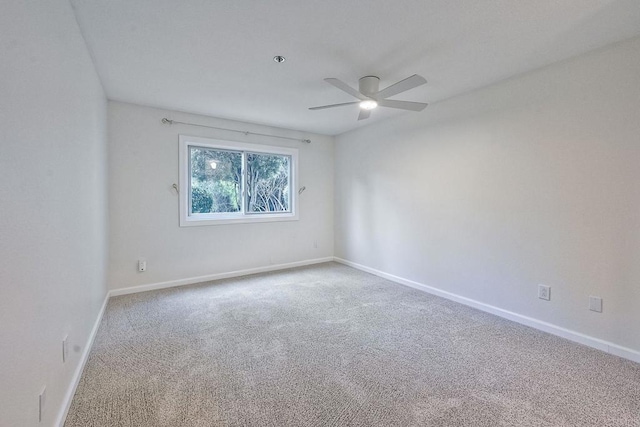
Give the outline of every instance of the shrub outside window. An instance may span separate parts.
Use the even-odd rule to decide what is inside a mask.
[[[184,136],[180,135],[180,226],[229,224],[231,223],[297,220],[296,192],[297,164],[298,149]]]

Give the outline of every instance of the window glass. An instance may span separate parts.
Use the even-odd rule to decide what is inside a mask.
[[[227,213],[240,212],[241,208],[242,180],[242,153],[231,151],[191,146],[190,151],[191,214],[218,213]]]
[[[247,187],[246,209],[247,213],[290,212],[290,165],[291,161],[290,156],[282,155],[255,153],[247,153],[247,174],[246,183]]]

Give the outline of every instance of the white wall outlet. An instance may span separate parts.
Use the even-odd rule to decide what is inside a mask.
[[[550,299],[550,286],[539,284],[538,287],[538,298],[549,301]]]
[[[589,310],[600,313],[602,312],[602,298],[594,296],[590,296],[589,299]]]
[[[147,264],[145,259],[139,259],[138,262],[138,271],[141,272],[145,272],[147,269]]]
[[[68,335],[64,337],[62,343],[62,360],[65,364],[68,359]]]
[[[39,422],[42,422],[46,401],[46,386],[44,386],[40,394],[39,395]]]

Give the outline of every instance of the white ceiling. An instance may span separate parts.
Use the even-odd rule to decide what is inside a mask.
[[[421,74],[429,84],[393,98],[433,103],[602,46],[640,34],[640,0],[306,0],[71,0],[109,99],[313,132],[334,135],[398,114],[429,114],[429,108],[419,113],[377,108],[368,120],[357,122],[358,106],[309,112],[308,107],[355,100],[322,80],[327,77],[336,77],[356,87],[358,78],[365,75],[379,75],[382,88],[413,74]],[[287,61],[278,65],[272,59],[274,55],[285,55]]]

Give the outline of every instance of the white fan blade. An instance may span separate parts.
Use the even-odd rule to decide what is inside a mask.
[[[380,106],[393,108],[406,110],[417,111],[422,111],[428,104],[424,103],[405,101],[389,100],[383,99],[377,101]]]
[[[411,76],[384,89],[380,91],[375,96],[380,99],[390,97],[403,92],[407,91],[423,84],[427,83],[426,79],[416,74]]]
[[[323,79],[328,83],[345,92],[361,100],[365,100],[369,99],[358,91],[345,83],[335,78],[327,78]]]
[[[361,101],[356,101],[352,102],[343,103],[327,105],[315,107],[310,107],[309,110],[319,110],[331,108],[344,106],[349,105],[357,104]]]
[[[358,117],[358,120],[363,120],[369,118],[370,114],[371,114],[371,110],[360,109],[360,113]]]

